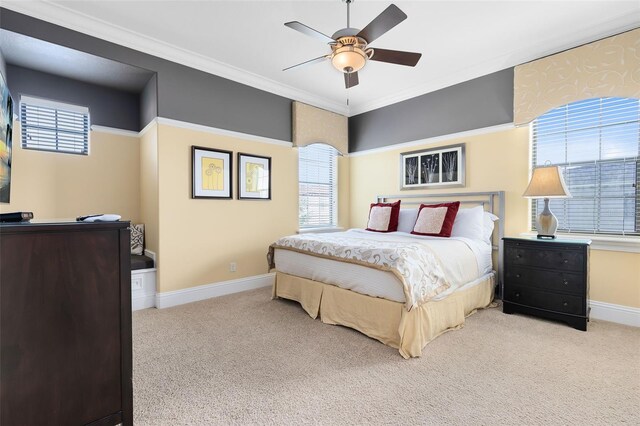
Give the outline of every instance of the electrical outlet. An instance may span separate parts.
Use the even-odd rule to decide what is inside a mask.
[[[231,262],[229,266],[229,271],[232,272],[236,272],[237,270],[237,266],[236,262]]]

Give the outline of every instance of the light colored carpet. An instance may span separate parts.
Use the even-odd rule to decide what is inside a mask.
[[[405,361],[397,351],[352,330],[311,319],[296,302],[270,299],[270,290],[266,288],[162,310],[152,309],[133,313],[134,360],[134,417],[136,425],[273,424],[523,424],[640,424],[640,329],[592,320],[587,333],[556,323],[518,315],[505,315],[498,309],[483,310],[468,318],[464,329],[444,334],[428,345],[422,358]]]

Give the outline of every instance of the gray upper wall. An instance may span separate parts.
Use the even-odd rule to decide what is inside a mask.
[[[91,124],[133,131],[138,131],[140,122],[140,96],[136,94],[105,87],[16,66],[8,64],[7,69],[10,90],[15,101],[17,103],[22,95],[38,97],[78,105],[89,107]]]
[[[147,83],[140,96],[140,128],[142,129],[158,115],[157,85],[157,75],[154,74]]]
[[[131,49],[18,13],[1,7],[0,28],[127,64],[157,72],[157,112],[158,116],[286,141],[291,141],[291,100],[280,96]],[[145,110],[143,114],[142,127],[148,123],[149,111]]]
[[[349,153],[450,134],[513,122],[513,67],[481,77],[349,118]]]

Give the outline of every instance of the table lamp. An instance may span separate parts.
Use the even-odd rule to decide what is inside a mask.
[[[530,182],[522,197],[535,199],[538,198],[544,198],[544,209],[538,216],[536,222],[536,228],[538,232],[537,238],[544,239],[554,239],[558,224],[557,217],[549,210],[549,198],[566,198],[571,197],[563,178],[562,172],[558,166],[545,165],[534,169]]]

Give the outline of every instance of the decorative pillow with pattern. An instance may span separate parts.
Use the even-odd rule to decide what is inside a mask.
[[[144,224],[130,224],[131,234],[131,254],[140,255],[144,255]]]
[[[417,235],[421,235],[441,237],[450,237],[452,230],[454,221],[459,208],[460,202],[454,202],[450,203],[446,203],[427,205],[421,204],[414,227],[411,233]]]
[[[371,203],[369,217],[366,230],[377,232],[393,232],[397,231],[401,200],[394,203]]]

